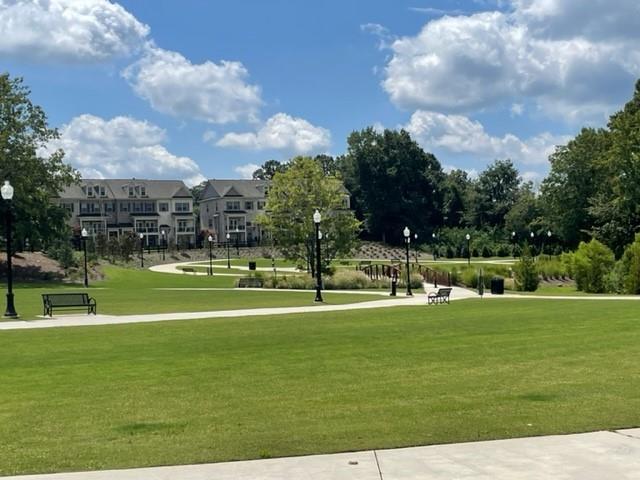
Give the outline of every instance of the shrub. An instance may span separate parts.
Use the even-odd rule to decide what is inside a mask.
[[[539,278],[537,269],[535,263],[528,245],[525,245],[522,251],[522,254],[518,263],[514,268],[516,289],[520,291],[533,291],[537,290],[539,283]]]
[[[619,279],[619,283],[623,292],[631,294],[636,294],[640,293],[640,232],[635,237],[634,242],[627,246],[622,257],[618,263],[617,268]]]
[[[73,250],[69,242],[65,241],[59,241],[49,248],[47,252],[47,256],[59,262],[62,268],[67,269],[77,266],[74,256]]]
[[[489,247],[485,245],[482,249],[482,257],[487,258],[494,256],[492,251]]]
[[[572,265],[574,276],[578,290],[590,293],[602,293],[606,291],[605,278],[615,264],[614,254],[609,248],[597,240],[593,238],[589,243],[581,242],[573,257]]]
[[[345,290],[354,289],[364,289],[372,287],[372,282],[367,276],[367,275],[360,271],[342,269],[337,271],[333,276],[327,277],[324,287],[327,289]]]

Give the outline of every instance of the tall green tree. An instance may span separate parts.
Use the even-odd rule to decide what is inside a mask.
[[[424,238],[436,227],[442,225],[442,213],[443,193],[441,188],[444,177],[440,163],[432,154],[424,152],[406,131],[386,130],[381,134],[370,127],[364,130],[353,132],[348,138],[348,153],[340,159],[340,163],[346,186],[352,194],[352,200],[358,218],[364,220],[365,228],[372,237],[387,241],[399,242],[402,237],[402,231],[407,225]]]
[[[598,197],[606,181],[606,171],[607,153],[611,144],[609,132],[603,129],[584,128],[577,136],[566,145],[558,147],[550,157],[551,171],[541,184],[541,206],[545,219],[554,232],[570,247],[576,247],[580,241],[586,241],[591,237],[594,221],[593,200]]]
[[[51,203],[51,198],[55,197],[66,187],[79,180],[79,174],[70,166],[63,162],[64,153],[60,150],[48,154],[46,147],[51,141],[58,138],[58,132],[48,127],[47,118],[42,108],[33,104],[29,98],[30,92],[21,78],[12,78],[6,73],[0,75],[0,181],[9,180],[14,187],[15,191],[12,203],[16,239],[20,242],[27,238],[34,245],[48,245],[68,235],[68,229],[65,223],[66,211],[62,208]],[[3,223],[0,230],[5,235]]]
[[[326,266],[332,259],[349,254],[357,244],[357,237],[360,227],[360,223],[345,205],[346,192],[340,178],[325,175],[319,163],[310,157],[296,157],[289,163],[286,171],[275,174],[269,192],[265,213],[257,219],[271,235],[275,244],[287,259],[306,262],[313,266],[315,239],[315,225],[313,221],[313,215],[316,209],[322,214],[321,229],[323,234],[322,245],[322,260]]]
[[[459,227],[463,225],[464,216],[469,204],[469,192],[472,186],[472,183],[466,171],[455,169],[445,175],[443,197],[443,222],[446,227]]]
[[[282,163],[276,160],[271,159],[266,161],[260,168],[253,172],[252,177],[257,180],[271,180],[278,173],[286,171],[287,167],[287,163]]]
[[[493,164],[486,168],[479,176],[476,182],[474,182],[473,195],[467,206],[468,218],[469,223],[479,228],[495,228],[500,229],[504,228],[505,217],[515,204],[519,194],[521,182],[518,171],[510,160],[496,160]]]

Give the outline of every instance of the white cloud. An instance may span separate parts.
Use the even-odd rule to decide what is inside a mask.
[[[586,7],[581,0],[513,0],[513,11],[505,13],[499,11],[485,12],[465,16],[445,17],[429,21],[416,36],[400,38],[391,44],[392,56],[386,66],[383,86],[394,103],[402,108],[444,111],[448,113],[476,111],[489,106],[509,106],[515,98],[530,99],[541,110],[551,116],[560,115],[570,121],[609,113],[627,98],[640,71],[639,30],[635,24],[640,12],[640,4],[635,0],[621,0],[622,9],[602,0],[594,0],[597,8]]]
[[[235,172],[241,175],[241,178],[246,179],[253,179],[252,175],[256,170],[260,168],[260,166],[252,163],[247,164],[238,166],[234,168]]]
[[[520,116],[524,113],[524,106],[525,105],[517,103],[513,103],[510,109],[511,117]]]
[[[248,71],[241,62],[223,61],[217,64],[209,60],[195,65],[179,53],[165,50],[149,45],[141,59],[125,69],[123,75],[138,95],[148,101],[157,111],[179,117],[196,119],[219,124],[242,121],[256,121],[259,108],[262,104],[259,86],[247,84]]]
[[[38,61],[97,62],[120,56],[130,55],[141,46],[149,31],[149,27],[141,23],[119,4],[104,0],[0,0],[0,55],[11,56]]]
[[[206,130],[203,134],[202,139],[204,143],[206,143],[215,144],[215,140],[216,140],[218,136],[217,132],[216,132],[212,130]]]
[[[481,123],[460,115],[449,115],[428,111],[419,110],[414,113],[405,128],[426,150],[440,149],[455,154],[475,154],[483,160],[504,159],[509,158],[515,162],[532,165],[537,164],[546,164],[548,157],[555,149],[556,145],[567,143],[571,137],[555,136],[546,132],[523,141],[513,134],[507,134],[502,137],[491,136],[485,130]]]
[[[273,149],[296,154],[308,154],[322,152],[329,148],[331,141],[330,132],[326,129],[315,126],[303,119],[290,116],[284,113],[278,113],[270,118],[257,132],[237,133],[228,133],[215,144],[221,147],[230,147],[257,150]]]
[[[181,179],[191,186],[205,179],[196,163],[191,158],[173,155],[161,144],[167,140],[165,130],[147,122],[121,116],[108,120],[88,114],[84,114],[72,119],[70,123],[60,128],[60,138],[49,145],[50,149],[62,148],[65,152],[65,160],[79,170],[85,178],[120,178],[139,177],[159,179]]]

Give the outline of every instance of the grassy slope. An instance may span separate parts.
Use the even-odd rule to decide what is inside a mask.
[[[291,292],[268,291],[264,292],[244,291],[176,291],[156,290],[160,288],[233,288],[237,277],[212,276],[214,277],[160,273],[115,267],[105,267],[107,280],[100,282],[92,282],[88,292],[97,301],[99,313],[112,314],[133,314],[222,310],[267,307],[314,305],[315,294],[309,291]],[[28,284],[18,285],[15,290],[15,301],[17,310],[22,319],[35,319],[37,315],[42,315],[42,303],[41,294],[64,290],[77,292],[85,291],[82,286],[52,284]],[[347,303],[376,300],[377,298],[369,295],[347,294],[333,294],[329,292],[323,295],[326,304]]]
[[[174,464],[314,453],[584,431],[640,425],[640,378],[637,374],[637,359],[640,355],[640,328],[636,302],[595,302],[506,300],[498,301],[469,300],[444,307],[415,307],[334,313],[30,331],[0,332],[0,361],[3,383],[0,399],[0,474]]]

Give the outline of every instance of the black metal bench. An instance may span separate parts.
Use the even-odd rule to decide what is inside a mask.
[[[243,277],[238,280],[238,288],[261,288],[263,287],[263,283],[262,279],[254,277]]]
[[[53,294],[42,294],[44,309],[44,315],[53,317],[53,308],[87,308],[87,314],[91,313],[96,314],[97,306],[96,301],[86,293],[57,293]]]
[[[190,273],[195,274],[195,269],[190,267],[183,267],[182,269],[183,273]]]
[[[450,295],[453,288],[441,288],[436,292],[432,292],[428,294],[428,305],[435,304],[441,304],[445,303],[449,304],[450,300]]]

